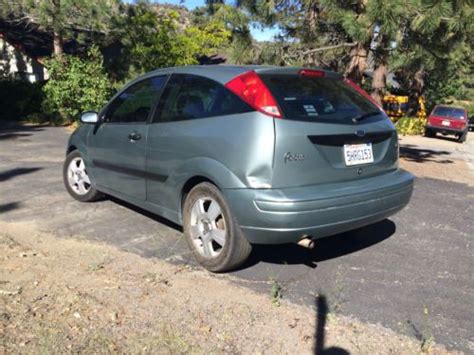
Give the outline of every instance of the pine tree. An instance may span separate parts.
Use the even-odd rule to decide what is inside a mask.
[[[23,22],[27,25],[31,23],[35,24],[48,31],[51,31],[53,35],[53,51],[55,55],[59,55],[63,53],[64,49],[63,44],[65,37],[69,36],[73,30],[94,31],[101,31],[105,30],[110,18],[118,4],[120,0],[103,0],[99,1],[89,0],[0,0],[0,16],[4,19],[17,22]]]

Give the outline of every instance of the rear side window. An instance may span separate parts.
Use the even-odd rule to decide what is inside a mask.
[[[238,97],[218,82],[202,77],[194,75],[182,74],[173,74],[167,84],[165,90],[161,98],[156,111],[154,122],[168,122],[195,119],[235,114],[254,111],[254,109],[249,106]]]
[[[321,77],[303,77],[295,75],[269,75],[261,74],[260,76],[274,96],[287,119],[315,121],[349,120],[356,116],[381,112],[378,108],[354,89],[347,85],[340,79]]]
[[[465,113],[464,109],[458,108],[440,106],[436,107],[433,113],[433,115],[446,117],[455,118],[464,118],[465,114]]]
[[[105,122],[116,123],[131,123],[146,122],[150,113],[152,106],[163,87],[166,80],[166,76],[158,76],[143,80],[133,85],[127,89],[112,101],[107,109],[105,117]]]

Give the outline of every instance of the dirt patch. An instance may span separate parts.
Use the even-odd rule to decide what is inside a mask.
[[[320,312],[291,304],[280,298],[278,286],[269,280],[267,297],[231,283],[224,274],[220,276],[182,266],[176,266],[161,261],[144,259],[136,255],[118,251],[113,247],[76,240],[59,239],[49,234],[38,232],[34,225],[5,223],[0,221],[0,353],[63,353],[67,352],[96,353],[183,353],[187,352],[200,353],[311,353],[338,349],[357,354],[376,353],[418,353],[422,350],[437,353],[447,353],[444,349],[434,344],[428,329],[421,329],[418,340],[397,334],[379,325],[364,324],[352,319],[330,313],[321,295],[314,298]]]
[[[441,137],[437,138],[429,138],[418,136],[412,136],[400,137],[400,166],[418,177],[424,177],[461,183],[474,186],[474,154],[472,153],[474,149],[474,136],[470,134],[467,144],[460,144],[453,139]]]
[[[468,166],[466,162],[459,160],[452,160],[448,162],[442,162],[435,160],[426,161],[422,163],[406,157],[401,157],[400,162],[400,167],[410,172],[417,177],[423,177],[436,179],[456,182],[474,186],[474,175]]]

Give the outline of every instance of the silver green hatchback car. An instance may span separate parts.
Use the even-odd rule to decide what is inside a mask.
[[[413,188],[413,176],[398,168],[399,147],[396,131],[384,112],[368,98],[366,93],[336,73],[318,69],[257,66],[191,66],[156,70],[132,81],[113,97],[101,112],[84,112],[81,117],[82,125],[71,135],[63,171],[66,188],[73,197],[84,202],[97,200],[101,194],[111,195],[162,216],[182,226],[189,245],[201,265],[215,273],[237,268],[250,254],[252,244],[274,244],[296,242],[305,237],[321,238],[375,223],[399,211],[409,202]]]

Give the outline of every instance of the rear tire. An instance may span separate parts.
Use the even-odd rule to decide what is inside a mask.
[[[458,136],[458,142],[460,143],[464,143],[466,141],[468,132],[466,131],[468,130],[465,131],[461,134]]]
[[[427,137],[432,138],[436,136],[436,133],[430,129],[426,129],[425,132],[425,137]]]
[[[238,267],[248,258],[252,249],[251,245],[244,236],[228,205],[219,189],[210,183],[205,182],[195,186],[186,197],[183,208],[183,227],[187,242],[199,263],[208,270],[212,272],[222,272],[229,271]]]
[[[73,198],[82,202],[94,202],[101,198],[103,195],[92,186],[84,161],[80,154],[76,149],[68,154],[63,166],[63,179],[66,189]]]

